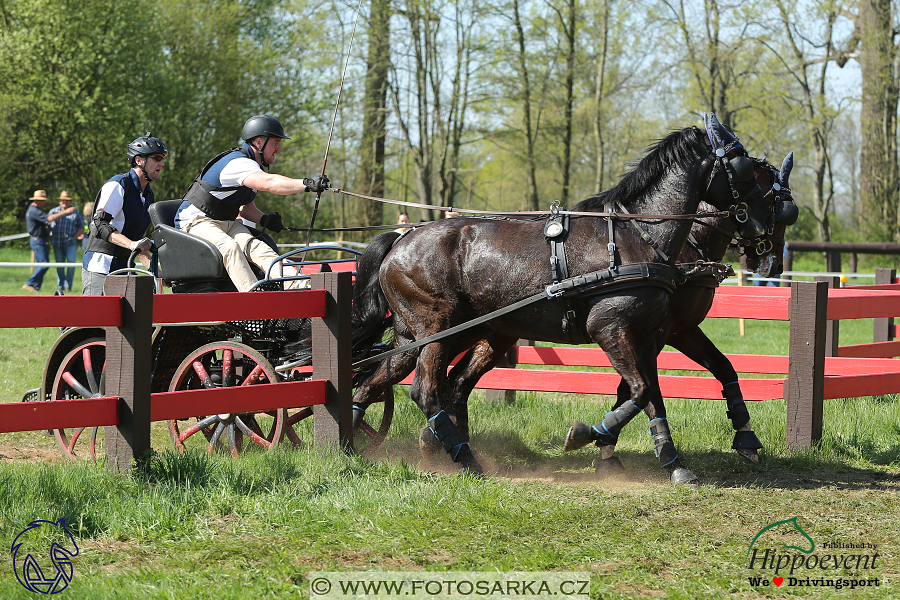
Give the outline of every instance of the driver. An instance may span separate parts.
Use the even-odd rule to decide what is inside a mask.
[[[159,178],[168,151],[164,143],[149,133],[132,141],[127,148],[127,158],[132,168],[128,172],[113,176],[101,188],[94,203],[94,209],[88,222],[89,236],[84,252],[82,273],[83,295],[103,295],[105,279],[110,272],[126,267],[130,253],[135,250],[141,250],[137,257],[144,266],[149,269],[151,241],[146,237],[151,221],[147,210],[154,200],[154,195],[149,183]]]
[[[255,204],[254,199],[259,190],[281,195],[303,192],[321,193],[329,188],[329,179],[324,176],[314,178],[296,179],[266,172],[281,147],[281,140],[288,139],[279,120],[267,115],[256,115],[247,120],[242,131],[243,146],[226,151],[213,158],[203,169],[187,192],[175,218],[175,227],[212,242],[222,254],[226,271],[239,291],[247,291],[258,281],[250,263],[265,272],[277,258],[276,252],[262,240],[254,236],[238,217],[257,223],[275,233],[286,230],[278,212],[264,214]],[[308,281],[291,281],[285,287],[295,288],[304,285],[308,286]],[[281,277],[280,264],[272,268],[272,277]]]

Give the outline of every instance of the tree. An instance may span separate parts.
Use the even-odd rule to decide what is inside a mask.
[[[896,69],[897,49],[893,41],[894,35],[890,0],[860,0],[857,26],[860,43],[859,59],[862,75],[860,183],[860,225],[867,236],[900,241],[900,212],[897,208],[898,191],[897,120],[898,86]]]
[[[369,43],[363,103],[363,125],[360,150],[360,194],[383,198],[385,190],[385,153],[388,77],[391,61],[390,36],[391,0],[372,0],[371,5],[368,32]],[[364,201],[364,225],[380,225],[384,219],[383,206],[382,202]]]

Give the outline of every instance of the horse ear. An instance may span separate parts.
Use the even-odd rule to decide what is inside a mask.
[[[714,112],[713,112],[708,115],[707,124],[707,130],[714,141],[714,148],[723,148],[726,144],[723,140],[723,132],[727,133],[718,120]]]
[[[785,158],[782,164],[779,177],[779,182],[782,187],[789,187],[789,178],[791,171],[793,167],[793,152],[790,152]]]
[[[718,121],[713,112],[711,115],[711,119],[713,123],[713,130],[720,144],[724,147],[734,144],[740,145],[736,137]]]

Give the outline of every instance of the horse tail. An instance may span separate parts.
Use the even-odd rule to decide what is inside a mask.
[[[389,307],[387,299],[381,287],[379,279],[380,266],[401,234],[391,231],[380,234],[371,240],[357,262],[356,281],[353,290],[353,303],[351,315],[352,331],[352,345],[355,351],[382,342],[383,335],[392,322],[388,316]]]

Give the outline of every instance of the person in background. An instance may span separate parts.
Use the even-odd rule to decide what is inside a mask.
[[[288,139],[280,122],[270,115],[254,115],[245,122],[241,135],[243,146],[225,151],[209,161],[187,191],[175,217],[175,227],[212,242],[222,254],[226,270],[238,291],[249,291],[258,280],[251,264],[265,272],[279,256],[263,241],[255,237],[238,217],[251,220],[276,234],[286,229],[278,212],[264,213],[255,205],[255,198],[259,190],[286,196],[302,192],[320,193],[329,188],[329,180],[325,175],[315,178],[297,179],[266,172],[281,147],[282,140]],[[285,285],[290,288],[308,285],[308,281],[301,282],[294,280]],[[272,277],[281,277],[281,267],[277,264],[272,267]],[[292,270],[285,269],[288,276],[293,276]]]
[[[396,223],[399,225],[408,225],[410,222],[409,218],[408,213],[404,212],[400,212]],[[400,227],[394,230],[401,234],[410,229],[407,227]]]
[[[85,223],[83,230],[82,243],[82,250],[84,251],[86,247],[89,236],[89,228],[87,222],[91,217],[94,207],[95,203],[92,201],[86,203],[82,210],[83,219]]]
[[[102,187],[97,196],[94,209],[88,222],[90,233],[82,263],[82,275],[83,295],[103,295],[106,277],[111,272],[126,267],[131,251],[139,251],[137,257],[144,266],[149,268],[151,242],[146,236],[151,223],[148,209],[155,199],[149,183],[159,178],[168,150],[163,142],[149,133],[144,136],[137,138],[128,145],[126,153],[131,169],[125,173],[113,176]]]
[[[42,210],[46,204],[47,198],[46,190],[36,190],[29,200],[30,204],[26,212],[26,226],[30,236],[29,243],[34,255],[35,263],[46,263],[49,259],[49,249],[47,241],[50,233],[50,224],[56,220],[72,213],[76,210],[71,207],[65,211],[60,212],[50,216]],[[38,292],[42,286],[43,278],[48,268],[36,268],[22,288],[28,291]]]
[[[51,241],[53,246],[55,262],[62,263],[74,263],[77,257],[78,240],[83,239],[85,223],[82,214],[76,210],[69,211],[72,206],[72,199],[67,191],[62,191],[58,199],[59,205],[50,211],[49,216],[65,212],[67,213],[51,223]],[[57,267],[57,295],[63,295],[70,292],[73,286],[75,267]]]

